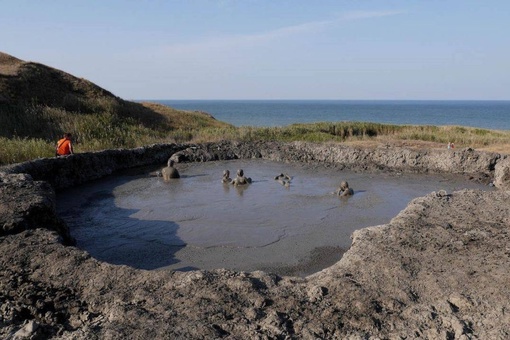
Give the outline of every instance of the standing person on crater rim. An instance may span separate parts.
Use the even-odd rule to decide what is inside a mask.
[[[75,152],[73,152],[72,139],[71,141],[72,136],[71,133],[65,133],[62,139],[61,139],[57,142],[56,151],[56,157],[61,156],[72,154]]]

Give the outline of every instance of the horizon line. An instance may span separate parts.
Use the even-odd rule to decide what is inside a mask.
[[[497,101],[501,102],[506,101],[510,101],[510,99],[346,99],[310,98],[306,99],[284,98],[274,98],[270,99],[266,98],[246,98],[238,99],[220,98],[210,99],[184,98],[156,99],[154,98],[150,99],[145,98],[141,99],[127,99],[125,100],[142,101],[437,101],[468,101],[477,102],[483,101],[487,102],[492,101]]]

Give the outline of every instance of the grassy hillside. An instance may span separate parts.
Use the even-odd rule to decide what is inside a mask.
[[[16,162],[39,157],[49,157],[53,155],[55,142],[66,132],[72,133],[75,141],[75,151],[80,152],[110,148],[133,147],[167,141],[186,141],[190,139],[194,131],[205,128],[230,128],[228,124],[218,121],[206,113],[175,110],[166,106],[148,103],[138,103],[126,101],[84,79],[78,78],[64,72],[38,63],[26,62],[0,52],[0,146],[0,164]]]

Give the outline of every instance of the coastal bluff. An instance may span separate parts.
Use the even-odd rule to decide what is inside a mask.
[[[0,244],[2,255],[0,262],[0,337],[8,339],[25,338],[76,339],[358,339],[506,339],[510,337],[510,193],[510,160],[507,156],[468,149],[442,150],[415,150],[386,146],[371,148],[356,148],[334,143],[329,144],[262,142],[220,142],[199,144],[157,144],[142,148],[110,150],[29,161],[0,168]],[[354,233],[352,246],[336,264],[306,278],[285,277],[263,272],[237,272],[223,269],[182,272],[140,270],[101,262],[74,246],[69,230],[56,213],[55,192],[131,168],[164,164],[170,157],[177,162],[198,162],[235,159],[263,159],[287,162],[303,162],[335,169],[372,172],[454,173],[497,187],[492,191],[463,190],[442,194],[435,192],[415,199],[387,224],[362,229]]]

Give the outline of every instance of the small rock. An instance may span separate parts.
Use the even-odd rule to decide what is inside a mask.
[[[14,335],[14,339],[24,339],[30,337],[37,329],[39,325],[34,321],[36,320],[31,320],[26,323],[24,327],[17,331]]]
[[[444,197],[448,196],[447,191],[445,190],[439,190],[436,194],[437,197]]]
[[[321,301],[326,294],[327,290],[326,288],[319,286],[312,286],[308,292],[308,297],[311,302]]]

